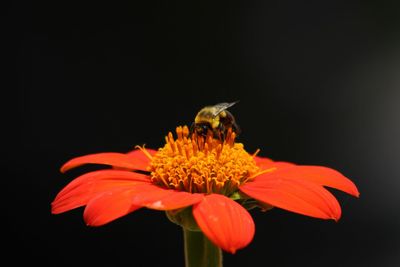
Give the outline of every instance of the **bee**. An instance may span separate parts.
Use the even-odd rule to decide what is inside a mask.
[[[240,129],[236,122],[234,117],[227,109],[232,106],[236,104],[238,101],[230,103],[221,103],[211,106],[207,106],[201,109],[197,114],[191,126],[191,133],[195,132],[198,135],[202,136],[206,136],[209,131],[213,132],[213,137],[224,141],[228,130],[230,129],[238,135],[240,133]]]

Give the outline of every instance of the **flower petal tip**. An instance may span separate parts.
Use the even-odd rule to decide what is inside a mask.
[[[237,249],[233,247],[229,249],[228,252],[232,254],[232,255],[235,254],[236,254]]]
[[[93,221],[89,222],[85,221],[85,225],[89,227],[99,227],[104,225],[107,223],[100,223]]]
[[[335,215],[330,218],[336,222],[338,222],[341,218],[341,211],[340,214]]]
[[[68,169],[66,165],[67,164],[63,164],[60,169],[61,174],[62,173],[66,173],[64,172],[68,171]]]
[[[57,210],[54,203],[55,202],[51,203],[51,214],[58,214],[61,212],[57,212]]]
[[[339,188],[339,190],[341,190],[357,198],[361,197],[360,196],[360,193],[357,187],[352,181],[347,178],[345,179],[348,179],[349,185],[348,184],[348,189],[345,191]]]

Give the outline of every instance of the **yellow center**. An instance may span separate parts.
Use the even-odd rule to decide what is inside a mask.
[[[248,154],[244,149],[242,143],[235,143],[236,134],[229,129],[224,141],[213,139],[211,131],[206,137],[194,134],[189,137],[189,131],[187,126],[182,127],[178,126],[176,130],[177,137],[175,140],[171,132],[166,137],[166,143],[152,158],[149,169],[152,182],[160,186],[173,189],[195,193],[217,193],[229,195],[236,191],[239,186],[256,176],[260,171],[255,162],[253,156]]]

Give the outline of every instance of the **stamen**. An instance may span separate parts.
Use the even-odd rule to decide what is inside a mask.
[[[232,132],[232,128],[230,127],[227,132],[225,140],[225,143],[230,144],[230,141]]]
[[[278,168],[274,167],[273,167],[263,170],[260,171],[251,176],[249,176],[245,181],[244,179],[244,183],[248,181],[249,180],[251,180],[256,177],[262,174],[275,171]]]
[[[189,146],[185,146],[185,155],[187,160],[191,159],[190,158],[190,147]]]
[[[182,139],[182,127],[180,126],[179,125],[176,129],[177,137],[178,135],[178,140],[181,141]]]
[[[252,156],[254,157],[257,156],[257,155],[260,151],[260,149],[257,149],[253,154]]]
[[[192,138],[192,143],[193,155],[196,156],[197,156],[198,148],[196,141]]]
[[[202,150],[204,147],[204,138],[200,136],[197,136],[197,141],[199,148],[199,150]]]
[[[232,147],[234,144],[236,136],[236,134],[237,133],[233,132],[232,133],[230,136],[230,141],[229,145]]]
[[[208,156],[209,148],[209,147],[208,143],[206,143],[204,144],[204,148],[203,152],[204,152],[206,156]]]
[[[218,160],[221,154],[222,149],[222,145],[220,144],[219,143],[216,149],[216,159]]]
[[[180,155],[183,155],[182,149],[182,145],[181,142],[183,141],[178,139],[176,143],[177,145],[178,150]]]
[[[136,149],[140,149],[144,154],[144,155],[150,159],[151,161],[153,157],[151,155],[145,148],[145,145],[141,146],[143,147],[136,145],[138,146],[135,146]]]
[[[183,136],[188,137],[189,135],[189,128],[185,125],[183,128]]]
[[[160,178],[163,184],[167,187],[169,187],[168,183],[167,182],[164,178],[163,175],[160,175]]]
[[[171,132],[169,132],[168,137],[168,142],[173,153],[174,154],[176,153],[176,149],[175,146],[176,148],[175,142],[173,138],[173,136]]]

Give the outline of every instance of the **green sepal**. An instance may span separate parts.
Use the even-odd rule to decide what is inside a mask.
[[[192,212],[192,207],[189,207],[185,208],[176,210],[172,210],[166,211],[167,218],[172,222],[180,226],[186,230],[193,231],[201,231],[197,224],[197,223],[194,218]]]
[[[240,193],[236,191],[236,192],[233,193],[228,197],[233,200],[238,200],[243,198]]]
[[[259,208],[262,210],[261,211],[265,212],[273,208],[273,206],[269,204],[258,201],[252,198],[241,192],[236,192],[229,197],[235,200],[247,210],[251,210],[255,208]],[[235,198],[231,197],[234,196]]]

